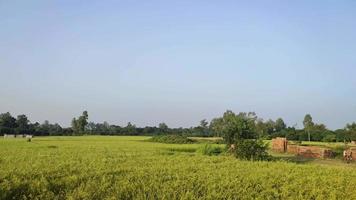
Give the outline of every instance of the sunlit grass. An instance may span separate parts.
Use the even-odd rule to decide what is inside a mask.
[[[226,155],[214,156],[204,156],[195,151],[205,144],[167,144],[147,142],[148,137],[83,136],[85,137],[39,137],[30,142],[20,139],[0,139],[0,199],[136,199],[356,199],[356,169],[342,165],[334,166],[314,164],[300,164],[284,162],[256,162],[240,161],[231,156]]]

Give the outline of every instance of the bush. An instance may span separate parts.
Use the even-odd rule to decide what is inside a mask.
[[[333,150],[333,151],[335,155],[335,157],[339,158],[343,158],[343,154],[344,150],[348,149],[349,147],[345,145],[338,145],[334,147]]]
[[[328,134],[330,135],[326,135],[322,140],[322,142],[336,142],[336,136],[334,135]]]
[[[243,160],[270,160],[271,157],[267,154],[268,145],[266,144],[261,140],[240,140],[242,141],[237,141],[234,152],[236,157]]]
[[[158,135],[160,136],[155,136],[149,139],[149,141],[154,142],[162,143],[175,144],[189,144],[194,143],[194,141],[184,136],[178,135]]]
[[[223,152],[223,149],[221,147],[212,145],[210,144],[205,144],[201,146],[197,149],[197,152],[203,155],[207,155],[211,156],[214,155],[218,155]]]

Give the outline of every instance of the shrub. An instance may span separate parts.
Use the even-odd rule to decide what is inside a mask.
[[[221,147],[212,145],[210,144],[203,144],[205,145],[201,145],[197,150],[197,152],[203,155],[208,155],[210,156],[214,155],[218,155],[223,152],[223,149]]]
[[[336,142],[336,135],[328,134],[330,135],[326,135],[322,140],[324,142]]]
[[[236,145],[235,143],[235,148],[234,152],[236,157],[243,160],[268,160],[272,157],[270,157],[267,152],[268,146],[269,145],[265,144],[262,140],[240,140],[242,141],[237,141]]]
[[[149,139],[149,141],[154,142],[162,143],[175,144],[187,144],[194,143],[194,141],[184,136],[178,135],[158,135],[160,136],[155,136]]]
[[[344,157],[343,156],[343,154],[344,150],[348,149],[348,146],[344,145],[338,145],[333,148],[333,152],[335,153],[335,157],[340,158]]]

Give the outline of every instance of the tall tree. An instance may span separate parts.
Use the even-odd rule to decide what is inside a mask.
[[[209,124],[206,119],[204,119],[200,121],[199,129],[200,129],[203,136],[208,136],[209,134],[209,126],[208,126]]]
[[[158,127],[161,133],[163,134],[167,133],[169,129],[167,125],[163,122],[161,123],[160,123]]]
[[[278,118],[275,123],[275,131],[277,131],[278,132],[283,130],[286,129],[286,125],[282,118]]]
[[[27,134],[29,130],[29,121],[26,115],[18,115],[16,121],[17,126],[16,131],[17,134]]]
[[[240,113],[237,115],[233,112],[229,110],[224,113],[221,121],[219,127],[224,139],[228,145],[234,144],[240,140],[249,139],[256,137],[255,130],[255,121],[256,119],[254,115],[252,115],[245,113]]]
[[[305,115],[303,122],[305,132],[306,131],[308,135],[308,140],[310,141],[311,139],[310,132],[312,129],[314,125],[313,120],[312,122],[312,118],[310,114],[306,114],[308,115]]]
[[[268,138],[268,133],[266,124],[263,121],[263,119],[258,119],[256,123],[256,131],[259,137],[262,138],[266,138],[264,139]]]
[[[83,113],[78,119],[74,118],[73,117],[72,124],[72,128],[75,133],[84,133],[85,131],[85,129],[88,124],[88,113],[89,112],[85,111]]]
[[[356,141],[356,123],[354,122],[350,124],[347,124],[345,129],[346,131],[346,136],[348,141]]]
[[[1,134],[5,134],[14,133],[14,131],[17,125],[16,123],[16,119],[14,117],[13,118],[9,112],[5,113],[0,114],[0,132]]]
[[[134,125],[130,122],[129,121],[127,125],[124,129],[124,131],[129,135],[135,135],[136,133],[136,126]]]

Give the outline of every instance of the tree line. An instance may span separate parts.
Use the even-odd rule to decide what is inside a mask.
[[[208,137],[214,136],[217,137],[223,137],[223,127],[229,127],[231,122],[224,120],[224,116],[232,115],[233,111],[226,111],[222,117],[213,118],[210,123],[204,119],[197,126],[186,128],[170,128],[165,123],[161,123],[157,126],[138,127],[130,122],[125,126],[112,125],[107,122],[97,123],[88,121],[89,117],[88,112],[84,111],[81,116],[72,119],[71,127],[62,127],[57,123],[52,124],[47,120],[40,124],[37,122],[31,123],[27,116],[23,114],[19,115],[15,118],[8,112],[0,114],[0,134],[29,134],[38,136],[93,135],[155,135],[176,134],[189,136]],[[356,123],[354,122],[346,125],[344,128],[336,130],[330,130],[323,124],[318,124],[314,122],[312,117],[309,113],[304,117],[303,124],[303,128],[299,129],[294,126],[287,126],[283,119],[279,118],[275,120],[264,120],[260,118],[253,112],[246,113],[242,112],[235,115],[249,119],[248,131],[256,138],[269,139],[277,137],[285,137],[290,140],[308,141],[341,142],[356,140]],[[234,133],[234,129],[232,125],[230,133]]]

